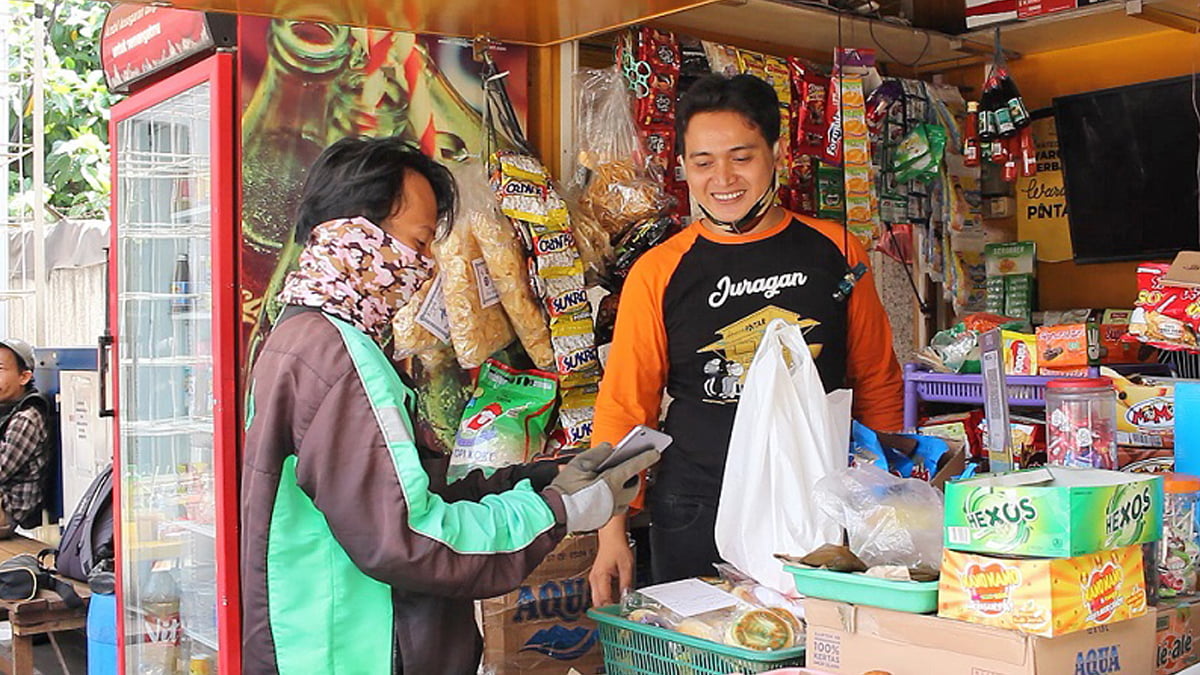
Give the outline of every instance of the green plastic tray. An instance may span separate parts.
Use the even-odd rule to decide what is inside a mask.
[[[938,581],[921,582],[886,580],[860,574],[805,568],[788,565],[784,568],[793,575],[797,591],[802,595],[854,604],[866,605],[913,613],[932,613],[938,610]]]
[[[731,673],[760,673],[787,666],[804,666],[806,648],[802,647],[771,651],[759,651],[724,645],[662,628],[633,622],[620,616],[620,606],[612,605],[588,610],[587,615],[597,622],[607,675],[727,675]]]

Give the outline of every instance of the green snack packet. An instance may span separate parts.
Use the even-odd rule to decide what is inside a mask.
[[[557,397],[558,382],[554,374],[538,370],[518,370],[489,358],[481,367],[475,389],[463,412],[450,461],[449,480],[457,480],[477,467],[488,473],[505,466],[522,463],[541,451]]]
[[[898,182],[907,182],[915,179],[925,181],[936,177],[942,160],[946,143],[946,132],[942,126],[930,124],[917,125],[900,143],[893,158],[892,167]]]
[[[831,166],[821,163],[817,171],[818,207],[818,217],[826,219],[841,221],[845,219],[845,206],[843,197],[844,189],[844,179],[842,170],[838,167]]]

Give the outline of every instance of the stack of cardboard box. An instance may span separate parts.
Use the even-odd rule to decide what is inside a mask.
[[[978,675],[1141,674],[1155,672],[1155,616],[1148,602],[1144,577],[1142,545],[1161,538],[1162,486],[1161,477],[1092,470],[1051,467],[950,483],[946,489],[945,544],[937,618],[811,599],[806,601],[809,665],[835,673],[858,674],[872,669],[896,675]]]

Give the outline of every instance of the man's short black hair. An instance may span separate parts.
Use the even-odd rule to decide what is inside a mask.
[[[418,149],[403,139],[394,136],[381,138],[353,137],[337,141],[324,150],[309,169],[303,190],[295,224],[295,241],[302,246],[306,243],[313,228],[321,223],[340,218],[364,217],[378,226],[392,213],[397,200],[402,194],[404,177],[407,171],[413,171],[428,179],[434,191],[439,219],[452,225],[457,197],[455,181],[447,168],[421,153]]]
[[[711,112],[733,112],[741,115],[760,131],[769,146],[774,146],[780,135],[780,116],[778,96],[772,86],[761,79],[752,75],[743,74],[730,77],[718,74],[711,74],[696,81],[679,100],[676,113],[676,151],[682,155],[684,148],[684,135],[691,119],[696,113]]]

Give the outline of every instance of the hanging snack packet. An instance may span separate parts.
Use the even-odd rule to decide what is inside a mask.
[[[585,448],[589,446],[593,427],[594,408],[599,389],[598,385],[589,385],[568,389],[562,391],[562,403],[556,429],[552,436],[562,448]]]
[[[577,144],[581,170],[569,188],[584,210],[613,238],[624,232],[633,222],[659,212],[665,204],[660,178],[670,162],[668,143],[673,144],[673,134],[646,137],[654,142],[659,154],[649,154],[643,144],[643,137],[630,112],[630,99],[623,75],[615,68],[600,70],[581,70],[576,76]],[[660,121],[662,128],[671,129],[671,120]]]
[[[480,369],[476,387],[463,413],[451,458],[449,476],[452,481],[476,468],[495,469],[525,462],[541,451],[545,441],[546,430],[557,396],[557,383],[553,374],[535,370],[524,371],[513,369],[489,358]]]
[[[1134,311],[1130,318],[1128,335],[1133,339],[1168,351],[1194,350],[1200,347],[1200,340],[1197,336],[1200,323],[1200,293],[1197,289],[1172,286],[1163,283],[1162,279],[1169,270],[1169,264],[1143,263],[1137,267],[1138,294]]]
[[[894,155],[891,169],[895,172],[897,182],[907,182],[915,179],[928,182],[937,176],[942,160],[946,143],[946,130],[939,125],[927,124],[916,125],[913,130],[899,145]]]
[[[478,243],[471,233],[467,213],[456,227],[442,239],[433,243],[434,256],[442,272],[440,276],[452,343],[459,362],[466,369],[478,367],[492,354],[512,342],[515,336],[511,324],[500,303],[500,295],[489,272]]]
[[[829,78],[817,72],[814,67],[795,57],[789,57],[788,62],[791,92],[790,125],[792,150],[795,155],[821,156],[823,149],[826,129],[824,125],[826,99],[830,83]]]
[[[596,279],[602,278],[614,254],[609,234],[603,228],[592,216],[575,201],[566,201],[570,215],[571,229],[579,255],[585,267],[585,273],[589,278]]]
[[[500,303],[525,351],[539,368],[548,369],[554,367],[554,358],[547,318],[529,282],[528,260],[513,224],[499,210],[483,169],[478,163],[470,162],[454,170],[459,190],[461,208],[465,211],[464,221],[482,254],[489,276],[494,284]]]
[[[533,279],[542,301],[555,304],[572,292],[585,290],[584,270],[571,233],[568,211],[562,200],[551,187],[544,201],[535,204],[531,201],[522,205],[535,212],[539,222],[526,222],[524,226],[530,234],[533,253]],[[589,384],[599,381],[599,365],[596,355],[590,307],[585,306],[563,316],[551,317],[550,329],[558,373],[566,387]],[[498,153],[494,162],[500,167],[500,185],[514,185],[525,181],[524,177],[514,174],[511,169],[525,166],[512,160],[532,159],[510,153]],[[510,217],[521,218],[521,213],[504,210]],[[544,172],[539,180],[546,181]]]
[[[539,305],[529,282],[527,262],[518,239],[511,225],[506,220],[498,220],[477,215],[470,220],[471,232],[480,250],[502,306],[526,352],[537,366],[544,369],[553,367],[554,358],[546,316]]]

